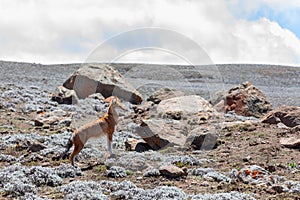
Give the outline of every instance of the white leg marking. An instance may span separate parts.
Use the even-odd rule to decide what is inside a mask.
[[[107,137],[107,148],[111,156],[113,154],[112,151],[112,145],[110,141],[109,142],[109,137]]]

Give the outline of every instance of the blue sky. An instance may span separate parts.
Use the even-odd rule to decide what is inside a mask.
[[[256,9],[249,9],[248,13],[247,11],[247,7],[248,6],[243,3],[245,1],[238,1],[240,2],[236,4],[235,8],[231,8],[233,14],[236,18],[243,19],[251,21],[256,21],[262,18],[266,18],[272,21],[274,21],[278,23],[281,27],[289,30],[293,32],[299,39],[300,37],[300,7],[294,6],[292,5],[281,9],[277,9],[266,3],[263,3],[259,5]],[[281,2],[284,4],[285,0]],[[235,11],[238,10],[240,11]]]
[[[108,45],[101,52],[101,58],[111,58],[112,54],[116,55],[132,43],[132,48],[121,57],[121,62],[139,62],[174,63],[186,62],[184,56],[179,52],[189,52],[188,56],[194,56],[190,60],[200,60],[197,51],[193,51],[193,47],[175,39],[181,37],[162,37],[157,40],[152,39],[158,36],[150,34],[146,31],[131,38],[125,39],[119,35],[137,29],[153,27],[170,30],[184,36],[202,48],[213,63],[250,63],[300,65],[300,26],[298,22],[300,18],[300,0],[172,0],[129,0],[125,1],[119,0],[88,0],[84,1],[78,0],[0,0],[0,60],[6,60],[43,63],[63,63],[84,62],[102,44],[115,37],[114,41],[119,41]],[[158,41],[160,49],[146,50],[142,48],[136,50],[134,44],[149,46],[149,41]],[[163,47],[168,47],[168,51],[164,51]],[[170,53],[174,48],[174,54]]]

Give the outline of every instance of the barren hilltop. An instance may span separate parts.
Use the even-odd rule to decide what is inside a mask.
[[[48,65],[0,61],[0,199],[7,199],[300,199],[300,164],[299,160],[300,138],[300,67],[265,65],[229,64],[204,66],[102,63],[66,64]],[[108,107],[107,99],[112,95],[118,96],[126,110],[118,110],[119,121],[113,139],[113,157],[107,157],[106,138],[97,138],[89,140],[77,157],[75,167],[71,166],[68,157],[63,155],[68,139],[75,129],[88,122],[104,115]]]

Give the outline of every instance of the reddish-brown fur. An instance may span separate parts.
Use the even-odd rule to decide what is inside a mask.
[[[78,129],[74,131],[68,142],[66,152],[71,148],[72,144],[74,145],[74,149],[70,156],[70,160],[72,165],[74,166],[74,159],[77,154],[81,151],[84,146],[85,142],[91,137],[93,136],[94,137],[106,135],[107,137],[107,147],[110,154],[112,154],[112,150],[111,145],[113,137],[113,134],[115,130],[115,125],[117,124],[118,116],[115,110],[117,106],[123,109],[125,109],[122,105],[117,97],[110,97],[105,100],[105,102],[110,102],[110,104],[107,113],[102,117],[96,120],[84,125]],[[94,130],[96,126],[97,130]]]

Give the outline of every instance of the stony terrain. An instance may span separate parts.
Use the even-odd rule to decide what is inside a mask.
[[[7,199],[300,199],[300,166],[299,145],[289,149],[281,143],[281,138],[300,138],[299,125],[291,128],[281,123],[275,124],[261,123],[261,119],[251,116],[238,116],[235,112],[211,114],[208,118],[200,116],[200,122],[195,123],[182,115],[176,119],[169,119],[168,113],[160,117],[176,126],[176,122],[189,124],[181,130],[188,132],[197,128],[208,130],[214,126],[218,136],[216,148],[197,150],[180,146],[171,146],[155,151],[151,150],[143,152],[127,151],[125,141],[129,138],[140,140],[140,136],[133,131],[136,125],[132,117],[136,115],[137,121],[143,114],[133,104],[123,101],[128,110],[120,113],[121,121],[117,128],[113,142],[115,158],[106,158],[106,140],[102,138],[91,140],[79,154],[76,167],[72,167],[67,159],[60,156],[73,129],[90,120],[102,116],[108,106],[97,95],[84,99],[80,99],[76,105],[59,104],[51,99],[51,95],[75,71],[80,68],[81,64],[52,65],[48,66],[37,64],[8,62],[0,61],[0,199]],[[272,104],[274,109],[282,105],[300,106],[300,67],[254,65],[225,65],[193,67],[189,66],[169,66],[126,64],[112,64],[142,94],[145,100],[158,89],[168,87],[193,95],[199,95],[208,100],[213,101],[216,92],[249,81],[263,92]],[[157,118],[156,113],[151,113],[151,107],[147,117]],[[171,118],[178,117],[171,112]]]

